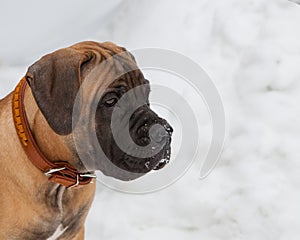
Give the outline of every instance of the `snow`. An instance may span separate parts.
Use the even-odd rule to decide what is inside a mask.
[[[300,1],[298,0],[289,0],[298,4],[300,4]]]
[[[81,40],[91,39],[101,41],[110,40],[131,49],[154,47],[172,49],[188,56],[200,64],[212,78],[222,97],[226,112],[227,136],[220,162],[211,174],[203,180],[199,179],[199,161],[176,183],[160,191],[143,195],[135,195],[119,193],[98,184],[97,194],[86,224],[86,236],[88,240],[103,239],[107,240],[130,239],[203,239],[208,240],[231,239],[270,239],[275,240],[298,239],[300,232],[300,162],[299,145],[300,127],[299,123],[300,111],[299,105],[300,97],[300,40],[300,9],[297,4],[286,0],[235,0],[213,1],[209,0],[171,1],[122,0],[106,1],[76,1],[72,0],[44,2],[34,1],[0,1],[1,46],[0,51],[0,97],[10,92],[31,63],[48,52]],[[210,122],[205,117],[201,123],[206,137]],[[203,141],[203,150],[207,147],[209,140]]]

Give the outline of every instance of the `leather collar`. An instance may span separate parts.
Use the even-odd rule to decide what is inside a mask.
[[[68,188],[80,186],[89,184],[96,176],[92,173],[79,173],[73,166],[68,163],[63,161],[53,162],[49,161],[39,148],[34,138],[30,129],[24,105],[24,99],[25,91],[27,83],[25,77],[21,79],[21,80],[15,89],[13,94],[12,109],[14,122],[16,131],[22,146],[29,160],[40,170],[47,176],[48,176],[50,181],[56,183],[60,184]]]

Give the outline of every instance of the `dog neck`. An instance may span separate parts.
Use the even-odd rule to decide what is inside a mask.
[[[95,184],[89,184],[83,188],[73,189],[67,189],[63,186],[49,181],[47,177],[38,169],[34,166],[28,158],[20,142],[13,122],[14,120],[12,115],[11,104],[13,93],[0,101],[0,126],[3,126],[3,131],[0,131],[0,169],[2,170],[0,176],[0,187],[2,194],[0,199],[1,215],[6,216],[15,216],[12,218],[0,218],[0,239],[47,239],[52,236],[56,236],[57,230],[61,228],[65,230],[63,234],[70,237],[77,233],[83,228],[83,224],[95,192]],[[39,133],[48,130],[46,123],[36,104],[29,88],[27,87],[25,93],[24,102],[31,131],[33,132],[37,142],[49,159],[55,158],[56,153],[52,155],[47,149],[47,146],[52,145],[51,137],[54,137],[52,141],[60,141],[52,135],[50,130],[48,135]],[[55,147],[55,152],[60,152],[66,150]]]
[[[73,155],[69,149],[66,144],[66,138],[58,135],[51,129],[43,115],[39,109],[29,86],[27,86],[25,91],[24,100],[24,104],[27,118],[29,125],[30,130],[38,146],[41,151],[49,161],[53,162],[59,159],[63,159],[65,161],[71,162],[73,158]]]
[[[25,101],[27,84],[24,77],[17,86],[13,95],[13,110],[12,108],[15,127],[21,143],[25,152],[30,160],[37,168],[48,176],[50,181],[69,187],[77,187],[77,186],[89,184],[96,175],[89,173],[79,173],[77,169],[72,166],[70,161],[66,160],[63,155],[64,161],[59,160],[55,162],[51,161],[42,151],[36,140],[37,136],[33,137],[33,132],[40,133],[47,133],[39,140],[47,142],[46,148],[49,152],[49,147],[52,153],[58,153],[61,158],[60,153],[70,153],[69,149],[65,147],[62,151],[58,151],[62,148],[56,146],[67,146],[58,140],[62,140],[62,137],[56,134],[50,129],[46,129],[43,127],[48,126],[40,111],[37,111],[37,105],[33,106],[35,113],[33,111],[32,115],[34,118],[30,126],[27,115],[25,106],[32,106]],[[38,126],[43,125],[42,129],[34,129],[35,123],[39,123]],[[38,121],[36,119],[38,116],[43,117]],[[31,101],[33,100],[32,93],[31,95]],[[48,133],[53,133],[50,137]],[[55,146],[55,148],[51,148],[51,146]]]
[[[20,188],[20,192],[27,192],[26,194],[32,193],[33,189],[38,186],[34,184],[37,178],[41,183],[48,179],[41,175],[28,159],[23,149],[15,130],[14,121],[11,108],[12,93],[0,101],[0,125],[4,127],[6,131],[0,131],[0,164],[2,171],[0,175],[0,185],[8,181],[2,181],[2,179],[11,179],[13,185]],[[26,173],[32,172],[31,174],[24,176],[24,174],[20,175],[19,172]],[[22,183],[26,182],[26,184]]]

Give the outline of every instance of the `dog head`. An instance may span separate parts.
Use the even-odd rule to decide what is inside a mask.
[[[150,107],[149,101],[150,85],[136,65],[134,57],[125,49],[111,43],[82,42],[47,55],[29,67],[26,77],[39,110],[52,130],[60,137],[73,154],[69,162],[77,167],[84,166],[81,170],[101,170],[105,175],[124,180],[131,180],[143,175],[152,170],[157,170],[163,167],[168,161],[170,157],[170,148],[172,128],[165,119],[160,118]],[[79,93],[83,94],[81,101],[87,101],[88,97],[95,97],[101,91],[101,97],[97,98],[96,110],[94,116],[85,118],[85,126],[78,127],[80,134],[74,135],[74,105]],[[105,156],[97,155],[96,147],[89,139],[90,131],[94,131],[97,141]],[[81,90],[83,84],[92,77],[93,84],[88,86],[84,94]],[[88,147],[80,150],[86,154],[78,154],[78,142],[85,143],[81,145]],[[101,64],[101,72],[97,76],[93,71]],[[81,110],[81,112],[87,109],[89,105],[85,105]],[[129,134],[130,140],[126,134],[126,130]]]

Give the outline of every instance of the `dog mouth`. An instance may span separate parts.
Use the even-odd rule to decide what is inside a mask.
[[[167,159],[162,159],[153,167],[155,168],[151,169],[156,171],[161,169],[166,166],[169,162],[171,160]]]
[[[161,151],[154,156],[149,158],[137,158],[131,157],[127,155],[123,158],[123,163],[121,167],[125,170],[135,173],[147,173],[153,170],[157,171],[165,167],[170,161],[171,151],[170,146],[166,147]]]
[[[124,159],[125,166],[126,168],[125,170],[136,173],[147,173],[153,170],[157,171],[163,168],[170,162],[171,150],[171,141],[172,129],[169,125],[165,124],[166,125],[161,124],[164,126],[164,131],[151,135],[151,140],[156,142],[156,144],[160,144],[162,145],[162,149],[157,153],[150,157],[144,158],[142,157],[144,156],[138,157],[134,157],[127,155]],[[152,147],[153,150],[156,147]]]
[[[154,165],[152,164],[153,167],[151,169],[151,161],[147,161],[145,164],[145,166],[147,169],[154,170],[156,171],[161,169],[165,167],[170,161],[170,155],[171,151],[170,150],[170,146],[169,148],[164,150],[163,157]]]

